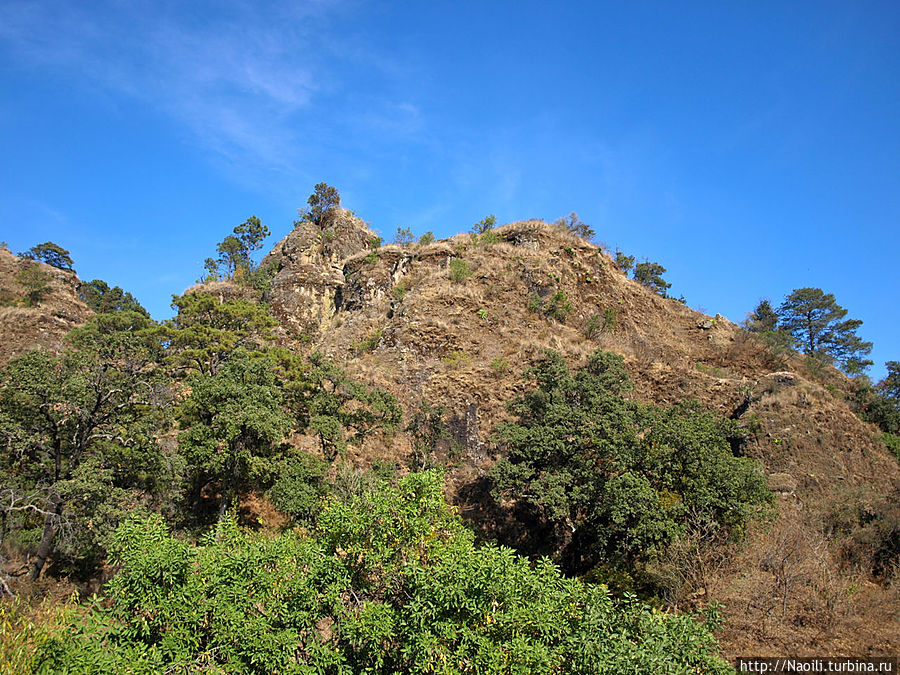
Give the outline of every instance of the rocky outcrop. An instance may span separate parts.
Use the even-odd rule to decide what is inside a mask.
[[[322,226],[309,222],[299,223],[292,232],[282,239],[262,261],[261,268],[273,266],[278,268],[265,298],[271,305],[275,315],[283,325],[297,335],[314,334],[327,327],[336,310],[336,299],[345,283],[343,261],[370,248],[376,240],[376,236],[366,223],[346,210],[338,210]]]

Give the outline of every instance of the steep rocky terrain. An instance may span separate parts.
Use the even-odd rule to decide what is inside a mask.
[[[74,272],[68,272],[33,261],[21,259],[0,247],[0,364],[25,351],[37,346],[56,351],[61,348],[64,336],[75,326],[83,322],[92,312],[77,296],[78,279]],[[36,302],[27,302],[28,289],[23,284],[22,272],[33,268],[39,276],[34,283],[44,288]]]
[[[718,634],[727,655],[896,654],[900,649],[900,575],[884,548],[900,534],[889,529],[900,522],[900,468],[878,440],[875,428],[860,421],[847,399],[853,384],[835,370],[810,370],[800,357],[776,357],[764,345],[723,317],[704,315],[675,300],[663,298],[624,276],[605,251],[553,225],[538,221],[514,222],[479,238],[466,234],[424,245],[381,246],[363,221],[341,210],[323,227],[302,223],[276,245],[260,266],[275,272],[265,298],[281,324],[280,341],[300,351],[322,351],[359,379],[392,391],[409,417],[425,403],[445,406],[453,441],[441,446],[437,459],[450,467],[448,493],[471,524],[485,534],[515,543],[516,533],[489,495],[486,474],[504,451],[492,438],[497,424],[509,417],[504,405],[528,386],[522,372],[546,349],[557,350],[575,367],[598,347],[623,355],[639,400],[666,405],[689,398],[740,422],[750,434],[741,451],[761,461],[778,502],[778,518],[753,525],[744,542],[701,554],[688,545],[675,552],[690,575],[673,601],[683,608],[702,608],[719,601],[726,621]],[[0,361],[36,345],[57,351],[65,334],[91,313],[77,297],[75,274],[41,266],[48,283],[35,307],[21,301],[28,291],[16,277],[29,264],[0,249]],[[363,464],[385,459],[406,467],[413,463],[411,441],[402,433],[374,435],[349,451],[350,460]],[[188,290],[226,297],[253,298],[251,289],[220,281]],[[315,442],[297,441],[314,451]]]
[[[626,277],[603,250],[545,222],[529,221],[503,226],[481,240],[466,234],[424,245],[371,247],[372,232],[346,212],[338,219],[340,234],[327,241],[313,224],[303,224],[276,245],[269,258],[280,265],[267,298],[299,349],[323,351],[361,379],[394,392],[408,414],[425,402],[446,406],[455,440],[442,459],[451,464],[451,495],[475,526],[502,514],[485,511],[484,476],[502,451],[491,439],[496,424],[508,417],[504,404],[525,388],[521,372],[545,349],[555,349],[576,365],[598,347],[623,355],[641,401],[665,404],[692,398],[739,421],[751,431],[743,452],[761,461],[778,499],[778,519],[755,525],[743,545],[695,562],[690,594],[677,599],[682,606],[705,606],[713,600],[724,604],[726,624],[719,634],[729,654],[895,653],[900,646],[899,583],[877,575],[878,540],[865,525],[896,511],[900,473],[897,463],[877,440],[876,430],[858,419],[845,398],[852,384],[835,370],[809,372],[801,357],[781,358],[722,316],[706,316],[673,299],[663,298]],[[401,433],[389,441],[375,437],[351,451],[358,461],[407,459],[412,449]]]

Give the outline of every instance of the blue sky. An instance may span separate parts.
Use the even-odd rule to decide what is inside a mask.
[[[389,239],[399,226],[448,237],[493,212],[501,223],[535,217],[552,220],[576,210],[607,245],[666,265],[674,294],[683,294],[691,306],[739,321],[765,296],[777,303],[795,287],[821,286],[864,323],[859,334],[875,343],[876,379],[886,359],[900,360],[897,312],[892,307],[900,220],[900,7],[896,2],[439,2],[251,2],[116,1],[62,2],[3,0],[0,11],[0,236],[15,252],[50,239],[70,249],[82,279],[101,278],[133,292],[158,319],[172,315],[169,302],[201,275],[202,262],[233,227],[255,213],[280,239],[319,180],[339,187],[344,202]]]

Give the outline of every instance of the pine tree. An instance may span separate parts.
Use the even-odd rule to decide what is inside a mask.
[[[872,343],[863,340],[855,333],[863,322],[855,319],[846,319],[847,311],[836,302],[833,294],[827,294],[818,288],[801,288],[793,291],[779,307],[780,327],[790,333],[805,354],[833,361],[849,374],[858,374],[873,363],[865,358],[872,350]]]

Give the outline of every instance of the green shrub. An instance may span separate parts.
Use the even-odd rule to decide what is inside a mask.
[[[535,313],[540,313],[543,309],[543,302],[539,294],[534,292],[529,296],[528,307],[528,311]]]
[[[25,290],[25,296],[22,300],[22,304],[26,307],[35,307],[40,304],[49,287],[50,276],[38,264],[30,264],[18,271],[15,277],[16,282],[20,284]]]
[[[421,236],[419,240],[419,245],[424,246],[431,244],[435,241],[435,236],[433,232],[429,231]]]
[[[666,409],[640,404],[623,397],[632,387],[621,356],[597,350],[585,366],[572,374],[559,354],[551,351],[528,372],[537,385],[508,406],[519,420],[499,426],[499,435],[509,453],[492,471],[498,496],[515,497],[524,513],[554,525],[559,555],[570,573],[581,574],[601,562],[628,568],[660,557],[690,524],[706,523],[712,531],[721,531],[739,539],[749,518],[764,513],[774,500],[758,462],[734,456],[731,445],[740,443],[744,433],[730,420],[706,411],[695,403],[682,403]]]
[[[467,263],[463,260],[459,258],[453,258],[449,264],[449,276],[452,281],[456,283],[463,283],[473,274]]]
[[[463,350],[453,350],[440,360],[452,368],[456,368],[469,364],[470,358]]]
[[[475,224],[472,228],[472,232],[477,235],[485,233],[492,229],[496,226],[496,217],[492,214],[491,214]]]
[[[566,319],[572,310],[572,306],[568,301],[566,294],[562,290],[558,290],[551,299],[545,311],[546,315],[561,323],[565,323]]]
[[[355,350],[357,354],[374,351],[381,339],[383,334],[382,329],[378,329],[369,336],[363,339],[355,345]]]
[[[615,256],[615,262],[618,268],[627,275],[633,267],[635,262],[635,257],[626,255],[621,251],[617,250]]]
[[[491,362],[490,367],[493,372],[498,375],[504,374],[508,372],[510,368],[510,364],[504,357],[494,358]]]
[[[717,655],[716,643],[709,630],[688,616],[654,611],[630,596],[615,602],[604,587],[566,578],[546,559],[533,564],[508,549],[489,545],[478,547],[444,497],[442,474],[432,471],[406,476],[394,487],[383,484],[346,502],[329,499],[312,533],[287,533],[270,539],[247,535],[230,519],[193,546],[174,538],[158,518],[130,521],[118,529],[112,562],[121,570],[107,587],[108,605],[96,601],[68,621],[64,634],[51,637],[39,647],[35,666],[39,672],[70,673],[100,672],[383,673],[506,673],[733,672]]]

